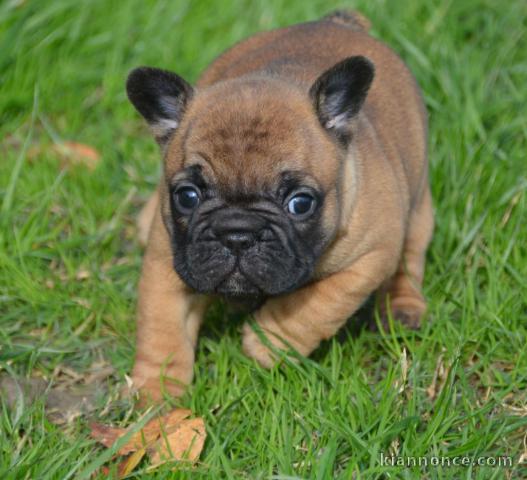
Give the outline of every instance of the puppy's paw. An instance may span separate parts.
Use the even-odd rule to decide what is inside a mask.
[[[145,406],[153,404],[157,404],[163,402],[165,396],[173,397],[177,398],[182,396],[185,392],[186,388],[185,384],[168,377],[158,377],[160,376],[150,377],[142,376],[133,374],[132,379],[132,388],[138,392],[139,396],[139,406]]]
[[[262,343],[257,334],[253,330],[250,325],[246,323],[243,327],[242,338],[242,349],[247,356],[256,360],[262,367],[270,369],[275,365],[277,358],[269,348]],[[272,341],[269,335],[267,337],[272,344]]]
[[[256,314],[256,320],[271,347],[271,349],[262,342],[257,334],[248,323],[243,326],[242,339],[242,345],[244,353],[248,356],[255,359],[263,368],[272,368],[280,359],[282,350],[284,352],[293,350],[303,356],[308,356],[317,345],[311,346],[300,341],[281,325],[273,320],[270,315],[264,315],[264,311]],[[297,361],[296,357],[289,357],[290,360]],[[306,339],[309,336],[305,335]]]
[[[404,310],[396,310],[392,312],[393,318],[400,323],[408,328],[416,330],[420,329],[421,325],[422,313],[419,311],[411,309]]]
[[[416,330],[420,328],[422,319],[426,311],[426,302],[420,297],[397,297],[392,300],[390,304],[390,309],[393,320],[410,329]],[[389,329],[388,313],[385,311],[381,313],[381,323],[384,329]],[[377,326],[374,320],[370,324],[370,330],[376,330]]]
[[[421,321],[426,311],[426,304],[424,300],[420,295],[415,297],[398,297],[393,300],[391,304],[391,309],[393,317],[396,321],[398,321],[403,325],[411,329],[419,329],[421,326]]]

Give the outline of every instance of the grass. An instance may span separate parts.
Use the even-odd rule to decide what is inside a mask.
[[[311,359],[270,371],[260,369],[240,352],[240,324],[218,305],[209,314],[197,354],[196,381],[181,403],[206,419],[208,438],[197,470],[172,472],[167,466],[148,474],[145,463],[129,478],[384,478],[477,479],[526,478],[526,467],[517,463],[527,449],[527,213],[525,155],[527,148],[527,56],[527,4],[521,0],[501,4],[488,0],[387,2],[359,0],[349,3],[372,19],[374,35],[386,41],[407,61],[422,87],[430,115],[431,180],[438,222],[427,265],[426,290],[430,309],[428,321],[418,333],[395,326],[385,334],[349,329],[324,345]],[[312,19],[347,3],[327,1],[166,1],[128,0],[124,2],[56,0],[40,1],[6,0],[0,4],[0,343],[0,371],[16,377],[51,376],[58,366],[66,365],[80,373],[102,358],[115,368],[114,380],[121,383],[132,365],[134,348],[134,308],[141,253],[134,235],[134,218],[159,176],[158,150],[125,97],[124,83],[128,70],[142,64],[171,68],[193,82],[205,66],[226,47],[256,31]],[[0,408],[0,478],[5,479],[89,478],[107,454],[90,440],[87,419],[80,417],[65,429],[52,424],[46,417],[42,400]],[[512,467],[404,467],[381,465],[381,454],[409,456],[512,456]],[[95,170],[64,163],[52,146],[63,139],[94,146],[103,157]],[[107,423],[139,418],[124,404],[115,401],[99,420]]]

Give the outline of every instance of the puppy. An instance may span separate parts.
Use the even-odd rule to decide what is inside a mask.
[[[211,299],[218,296],[254,309],[254,319],[273,346],[270,350],[249,325],[243,327],[243,350],[266,368],[274,365],[276,349],[295,348],[300,354],[308,356],[323,339],[330,339],[372,293],[377,292],[381,312],[417,329],[427,306],[421,291],[426,250],[433,231],[433,212],[427,175],[426,114],[417,84],[399,57],[390,49],[367,34],[368,22],[357,13],[337,12],[321,20],[258,34],[236,45],[213,62],[194,88],[177,74],[144,66],[131,72],[126,86],[130,101],[149,124],[163,152],[164,170],[158,189],[141,215],[142,230],[150,232],[139,286],[137,344],[133,381],[146,395],[157,401],[165,390],[177,397],[192,380],[195,346],[202,317]]]

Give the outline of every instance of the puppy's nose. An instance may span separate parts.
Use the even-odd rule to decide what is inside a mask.
[[[245,250],[249,248],[253,245],[255,241],[255,237],[253,233],[246,231],[233,231],[227,232],[220,236],[220,240],[222,244],[234,252],[239,252]]]
[[[255,244],[258,234],[265,225],[265,222],[259,216],[245,212],[240,209],[231,207],[217,213],[211,225],[213,233],[222,244],[234,252],[240,252],[249,248]]]

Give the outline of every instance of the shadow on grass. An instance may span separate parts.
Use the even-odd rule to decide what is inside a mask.
[[[225,335],[237,335],[244,323],[249,320],[251,313],[243,310],[236,306],[231,305],[221,300],[216,300],[210,307],[206,314],[200,333],[200,337],[210,339],[216,341]],[[334,338],[341,344],[360,336],[363,330],[368,328],[373,320],[375,311],[375,298],[373,294],[358,311],[348,319],[346,323],[338,332]],[[318,362],[324,359],[331,347],[331,339],[322,342],[311,357],[314,361]]]

